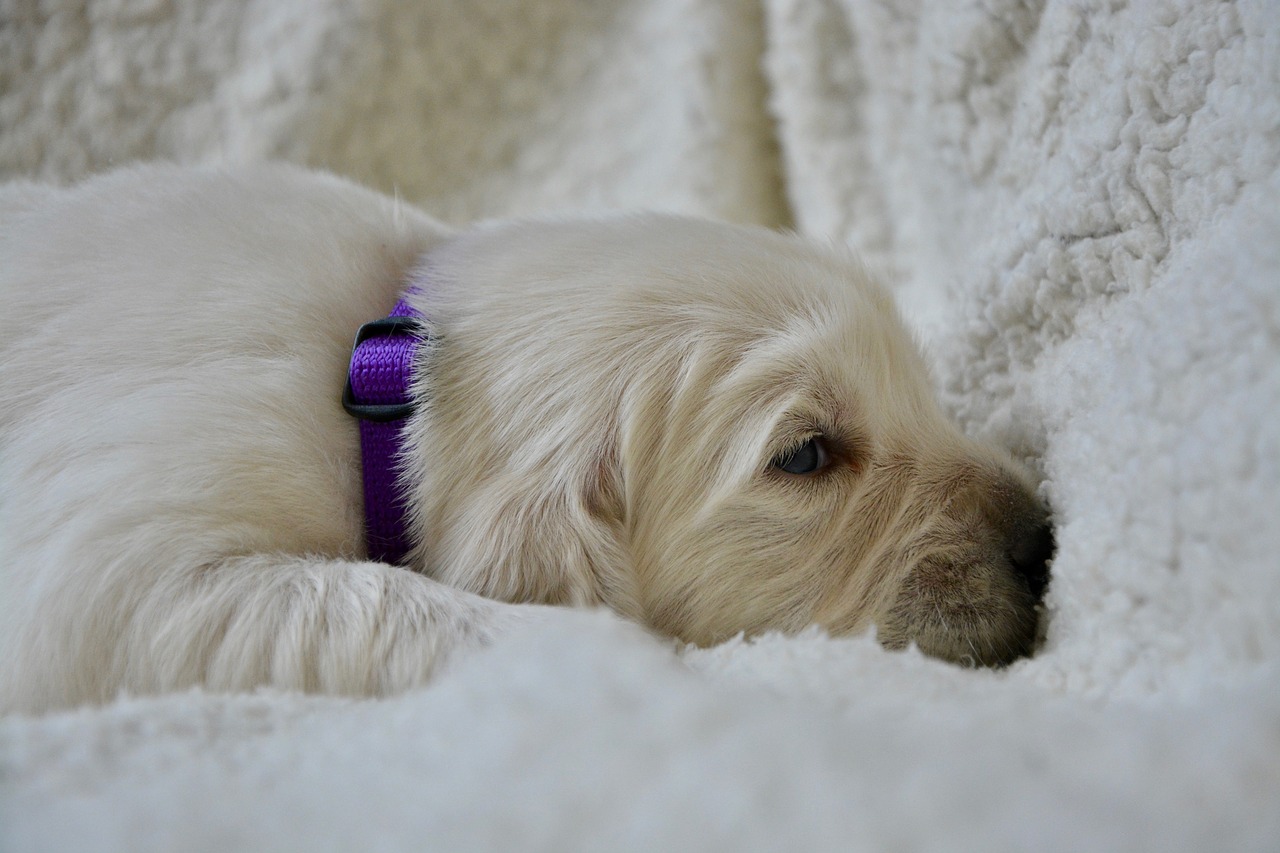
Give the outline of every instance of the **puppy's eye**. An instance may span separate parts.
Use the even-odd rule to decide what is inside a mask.
[[[786,473],[796,475],[807,475],[819,472],[827,467],[830,463],[830,455],[821,437],[813,437],[795,449],[782,453],[771,462],[772,466]]]

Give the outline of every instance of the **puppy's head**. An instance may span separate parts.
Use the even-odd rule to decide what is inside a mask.
[[[1025,474],[1001,453],[965,438],[939,411],[924,365],[886,293],[851,259],[774,233],[665,216],[597,222],[505,225],[473,231],[434,253],[420,273],[419,307],[432,321],[435,342],[425,353],[417,392],[426,404],[410,427],[419,559],[427,571],[451,583],[504,600],[604,604],[670,634],[701,645],[770,629],[797,630],[816,622],[841,635],[876,626],[886,646],[915,644],[937,657],[991,664],[1010,661],[1032,646],[1052,543],[1046,516]]]

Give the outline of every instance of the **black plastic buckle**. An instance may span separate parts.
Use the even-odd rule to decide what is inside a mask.
[[[355,418],[375,422],[388,422],[400,419],[412,414],[416,407],[413,402],[398,404],[364,404],[356,402],[351,384],[349,365],[347,378],[342,397],[342,404],[344,409]],[[363,324],[358,330],[352,348],[352,359],[361,343],[372,337],[402,334],[420,335],[423,327],[417,318],[405,316],[394,316],[379,319]]]

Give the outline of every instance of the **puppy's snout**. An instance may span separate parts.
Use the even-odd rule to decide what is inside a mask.
[[[1052,528],[1043,512],[1038,512],[1040,518],[1019,526],[1013,533],[1007,554],[1009,560],[1015,571],[1024,578],[1032,595],[1036,601],[1040,601],[1048,584],[1048,564],[1055,551],[1055,541]]]
[[[1003,546],[1004,556],[1013,574],[1023,580],[1033,602],[1040,603],[1049,582],[1049,563],[1055,551],[1055,540],[1047,508],[1019,478],[1007,474],[995,483],[988,495],[985,513],[993,531],[998,531],[997,547]]]

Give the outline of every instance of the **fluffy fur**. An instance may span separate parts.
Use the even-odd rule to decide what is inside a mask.
[[[0,707],[32,711],[198,684],[226,691],[262,686],[377,695],[422,683],[452,651],[477,645],[521,620],[552,618],[544,604],[601,605],[679,639],[707,645],[737,634],[821,624],[837,634],[877,627],[882,641],[958,660],[1000,664],[1026,652],[1034,641],[1049,529],[1026,476],[1000,452],[965,439],[938,411],[924,366],[887,295],[852,259],[776,233],[670,217],[493,224],[455,235],[418,212],[332,177],[282,167],[197,171],[151,166],[116,173],[68,190],[14,184],[0,192],[0,607]],[[411,421],[407,457],[417,546],[406,569],[364,560],[357,428],[338,403],[354,329],[388,310],[411,277],[434,338],[417,365],[413,392],[425,403]],[[832,462],[808,476],[784,473],[773,462],[811,439],[821,441]]]

